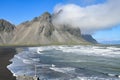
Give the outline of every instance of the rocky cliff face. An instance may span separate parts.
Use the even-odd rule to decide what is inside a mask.
[[[45,45],[54,44],[52,45],[57,44],[90,44],[90,42],[86,40],[86,39],[82,37],[81,32],[79,28],[74,28],[70,25],[57,25],[52,23],[52,18],[51,14],[50,14],[47,12],[45,13],[41,16],[40,17],[36,17],[31,21],[27,21],[17,26],[15,30],[15,27],[13,25],[8,22],[5,22],[8,24],[4,26],[2,24],[1,30],[4,33],[0,35],[4,36],[2,35],[8,33],[9,34],[11,35],[9,39],[9,35],[8,36],[8,37],[3,40],[7,40],[6,39],[9,41],[0,41],[1,42],[5,42],[3,43],[9,42],[9,44],[20,45]],[[6,27],[3,29],[2,27]],[[13,33],[14,31],[15,35]]]
[[[82,35],[82,38],[89,42],[97,44],[97,41],[90,35]]]
[[[10,42],[14,35],[15,26],[9,22],[2,19],[0,19],[0,44],[6,44],[7,43],[8,44]]]

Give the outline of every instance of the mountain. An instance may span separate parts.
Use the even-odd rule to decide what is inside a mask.
[[[74,28],[70,25],[64,24],[65,25],[61,25],[53,24],[52,21],[53,16],[50,13],[46,12],[41,16],[37,17],[36,16],[33,20],[24,22],[19,25],[15,27],[15,26],[6,21],[3,22],[7,24],[3,26],[7,28],[5,28],[1,30],[3,32],[2,36],[4,36],[3,34],[9,33],[7,34],[10,34],[5,37],[8,37],[3,39],[5,40],[4,43],[6,42],[9,42],[9,44],[14,45],[50,45],[67,44],[90,44],[92,43],[94,39],[88,40],[88,38],[85,38],[83,37],[79,28]],[[1,40],[0,43],[2,42]],[[90,38],[92,38],[91,36]]]
[[[10,42],[14,35],[15,25],[14,25],[7,21],[3,19],[0,19],[0,44],[6,44],[7,43],[8,44]]]
[[[98,43],[92,36],[87,34],[88,35],[83,34],[82,37],[83,38],[87,41],[90,42],[97,44]]]
[[[102,41],[99,43],[106,44],[120,44],[120,40],[115,40],[111,41]]]

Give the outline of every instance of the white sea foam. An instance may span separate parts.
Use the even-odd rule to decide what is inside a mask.
[[[15,58],[19,60],[23,60],[23,58],[21,56],[17,55],[15,55],[13,59],[15,59]],[[12,61],[13,61],[13,60],[12,59]]]
[[[40,64],[35,66],[39,67],[51,67],[51,65],[45,64]]]
[[[38,47],[30,47],[29,46],[28,51],[31,51],[36,52],[37,48]]]
[[[67,73],[73,71],[75,71],[75,68],[67,67],[62,68],[54,67],[50,67],[50,69],[56,71],[56,72]]]
[[[55,46],[43,46],[41,47],[31,47],[33,48],[30,47],[28,48],[30,52],[37,52],[38,54],[42,54],[42,51],[50,50],[55,48]]]
[[[36,62],[40,61],[40,59],[38,58],[33,58],[32,60]]]
[[[69,52],[77,54],[88,55],[101,56],[111,57],[115,57],[119,55],[120,53],[120,48],[112,47],[106,47],[92,46],[76,46],[70,47],[62,46],[58,46],[60,47],[56,48],[56,50],[60,50],[66,53],[71,53]]]
[[[46,46],[42,47],[39,47],[43,50],[41,51],[48,50],[54,49],[54,46]]]
[[[32,60],[24,59],[23,58],[23,63],[28,64],[32,64]]]
[[[42,54],[41,51],[43,51],[42,48],[37,48],[37,52],[38,54]]]
[[[71,53],[69,52],[77,54],[89,55],[102,56],[116,57],[115,56],[120,54],[120,48],[112,47],[108,47],[94,46],[67,46],[63,45],[61,46],[49,46],[39,47],[29,48],[29,50],[34,52],[35,51],[40,54],[43,54],[42,51],[50,50],[54,50],[53,49],[62,51],[66,53]]]
[[[10,72],[14,75],[12,76],[19,76],[16,74],[17,73],[12,70],[13,65],[12,67],[12,65],[8,65],[7,68],[12,71]]]
[[[71,80],[120,80],[118,79],[106,78],[94,77],[76,77],[78,78],[70,79]]]

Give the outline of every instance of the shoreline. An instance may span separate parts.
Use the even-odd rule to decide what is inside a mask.
[[[11,65],[11,62],[9,60],[13,58],[16,53],[16,51],[14,47],[0,47],[0,80],[16,80],[16,79],[11,72],[7,67],[10,63]]]

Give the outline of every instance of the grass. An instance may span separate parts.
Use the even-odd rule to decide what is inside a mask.
[[[93,45],[95,44],[85,42],[81,43],[71,42],[66,43],[54,42],[55,43],[47,44],[26,44],[28,43],[20,44],[0,44],[0,47],[31,47],[44,46],[48,46],[57,45],[55,46],[62,45],[69,45],[67,46],[74,45]]]

